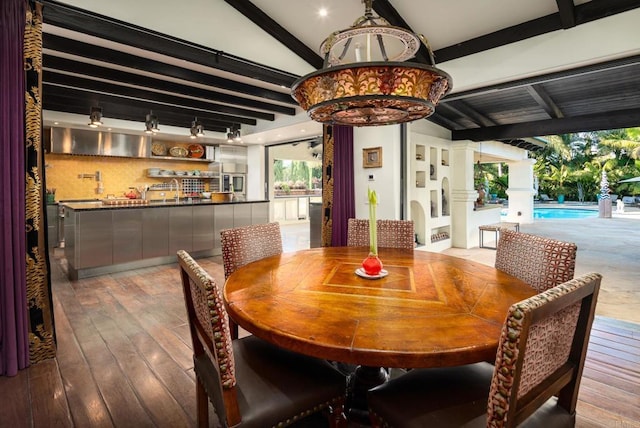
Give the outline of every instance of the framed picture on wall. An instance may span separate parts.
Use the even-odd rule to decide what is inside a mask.
[[[376,147],[372,148],[363,148],[363,168],[378,168],[382,167],[382,147]]]

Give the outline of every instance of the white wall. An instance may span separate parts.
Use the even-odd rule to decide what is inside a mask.
[[[400,146],[401,142],[400,125],[390,125],[388,126],[360,127],[354,128],[354,179],[356,218],[368,218],[368,206],[367,189],[375,190],[378,196],[377,219],[400,219],[400,183],[401,167]],[[382,168],[363,168],[362,149],[373,147],[382,147]],[[373,174],[373,180],[368,179]]]
[[[435,126],[425,126],[422,122],[430,123],[425,121],[418,121],[415,127],[413,122],[409,128],[408,142],[409,148],[407,152],[408,177],[407,181],[409,206],[407,218],[414,221],[415,232],[421,249],[431,251],[440,251],[451,246],[451,238],[431,242],[431,235],[447,232],[451,237],[452,196],[450,183],[452,168],[451,163],[452,159],[450,132],[442,132],[442,128]],[[443,189],[448,206],[447,214],[443,214]],[[421,159],[416,158],[419,151],[424,155]],[[431,172],[431,166],[434,166],[434,176]],[[434,209],[432,214],[432,204]]]
[[[265,167],[265,150],[264,146],[258,145],[247,145],[247,151],[246,198],[249,200],[263,200],[264,198]]]
[[[440,138],[451,142],[451,131],[434,123],[427,120],[418,120],[408,124],[410,132],[422,134]]]

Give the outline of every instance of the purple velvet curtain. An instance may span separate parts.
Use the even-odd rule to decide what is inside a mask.
[[[353,132],[353,128],[348,126],[339,126],[337,125],[333,127],[334,148],[333,157],[333,198],[332,221],[332,246],[346,246],[347,240],[347,227],[348,219],[355,217],[354,173]]]
[[[26,289],[25,194],[25,78],[23,55],[23,43],[27,5],[25,0],[1,0],[0,5],[0,187],[0,230],[2,231],[0,263],[0,375],[14,375],[29,364],[28,322]]]

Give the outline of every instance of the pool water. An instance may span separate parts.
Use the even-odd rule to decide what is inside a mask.
[[[599,214],[597,210],[574,209],[560,208],[534,208],[534,219],[569,219],[592,218],[598,217]],[[506,217],[506,210],[503,210],[502,215]]]
[[[598,217],[599,213],[595,210],[576,209],[556,208],[534,208],[534,219],[570,219],[587,218]]]

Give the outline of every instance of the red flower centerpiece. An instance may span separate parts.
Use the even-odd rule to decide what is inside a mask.
[[[376,215],[377,195],[375,191],[368,189],[369,211],[370,250],[369,254],[362,263],[362,268],[367,275],[376,276],[381,273],[383,266],[381,261],[378,256],[377,245],[377,230]]]

